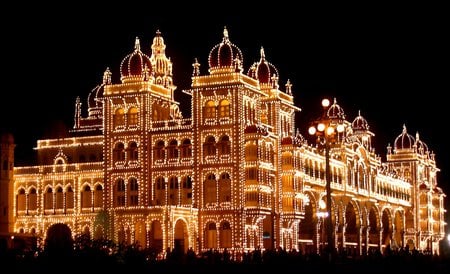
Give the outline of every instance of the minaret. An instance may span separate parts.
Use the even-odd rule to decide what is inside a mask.
[[[7,133],[5,134],[1,134],[0,139],[0,234],[3,234],[13,232],[13,184],[14,162],[14,150],[15,146],[14,141],[12,134]]]

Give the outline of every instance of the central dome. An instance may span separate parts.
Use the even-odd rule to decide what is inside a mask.
[[[225,68],[233,68],[238,71],[242,71],[243,57],[241,50],[237,46],[230,42],[227,29],[224,27],[223,38],[222,42],[213,47],[213,48],[210,52],[208,60],[210,71],[212,74],[216,69]]]

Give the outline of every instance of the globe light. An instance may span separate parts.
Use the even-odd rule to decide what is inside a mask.
[[[314,126],[310,126],[312,127],[309,127],[308,132],[310,135],[314,135],[316,132],[316,128]]]
[[[326,132],[328,136],[329,135],[332,135],[335,131],[334,127],[330,126],[331,127],[328,127]]]
[[[336,129],[338,129],[336,130],[340,133],[344,132],[345,127],[344,126],[343,124],[339,124]]]
[[[326,98],[322,100],[322,105],[325,109],[326,108],[330,105],[330,103],[329,99],[326,99]]]
[[[323,132],[325,129],[325,124],[321,123],[320,122],[317,126],[317,130],[321,132]]]

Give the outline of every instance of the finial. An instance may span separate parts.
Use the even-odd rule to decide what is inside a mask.
[[[103,77],[103,84],[111,84],[111,76],[112,74],[108,66],[104,72]]]
[[[416,135],[416,140],[419,141],[419,134],[417,130]]]
[[[157,28],[156,35],[156,36],[160,36],[161,34],[160,30],[158,29]]]
[[[291,91],[292,85],[289,79],[288,79],[285,85],[286,89],[286,93],[290,95],[292,95],[292,89]]]
[[[195,58],[194,61],[193,65],[192,63],[193,68],[193,72],[192,76],[198,76],[200,73],[199,66],[200,68],[200,63],[199,63],[197,58]]]
[[[335,96],[334,99],[334,104],[337,104],[337,100]]]
[[[136,37],[135,42],[135,51],[140,51],[140,42],[138,37]]]
[[[224,32],[223,30],[224,39],[228,39],[229,37],[228,31],[225,25],[224,28]]]
[[[263,60],[265,59],[265,54],[264,49],[261,45],[260,53],[262,61]]]
[[[406,125],[404,124],[403,123],[403,128],[402,133],[405,134],[407,133]]]
[[[361,112],[362,111],[358,110],[358,116],[361,116]]]

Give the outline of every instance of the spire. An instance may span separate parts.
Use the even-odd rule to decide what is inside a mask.
[[[285,85],[286,89],[286,93],[289,95],[292,95],[292,85],[289,79],[288,79]]]
[[[406,125],[404,123],[403,126],[402,133],[405,134],[407,133]]]
[[[197,58],[195,58],[194,61],[193,65],[192,63],[193,69],[192,77],[193,76],[198,76],[200,75],[200,71],[199,66],[200,68],[200,63],[199,63]]]
[[[110,67],[107,67],[103,75],[103,84],[111,84],[111,76],[112,74],[109,68]]]
[[[358,110],[358,116],[361,116],[361,112],[362,111]]]
[[[135,42],[135,51],[140,51],[140,41],[138,37],[136,37]]]
[[[264,49],[262,46],[260,50],[261,60],[264,61],[265,59],[265,54]]]
[[[419,134],[417,130],[416,135],[416,141],[419,141]]]
[[[226,27],[227,26],[224,26],[223,37],[224,35],[223,40],[223,42],[225,42],[229,40],[229,36],[228,31]]]

